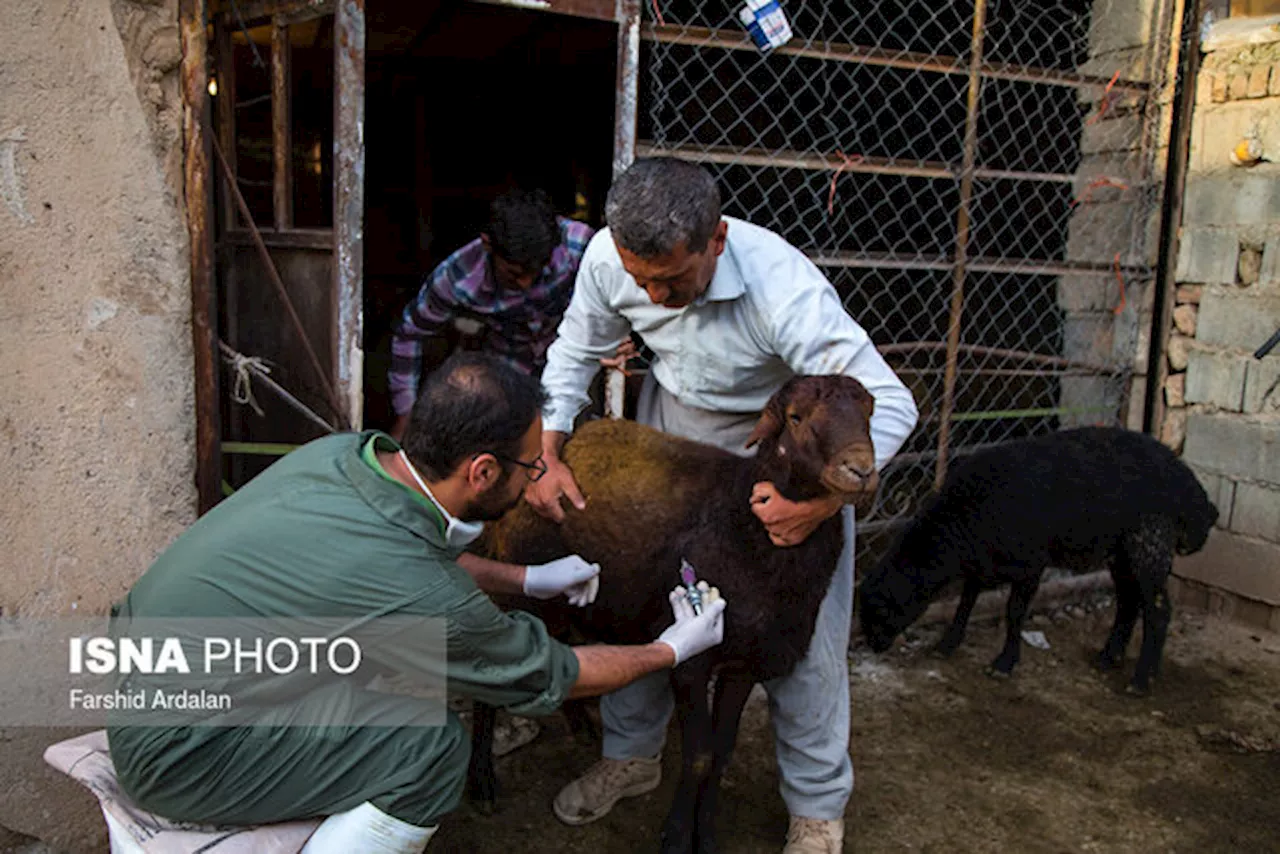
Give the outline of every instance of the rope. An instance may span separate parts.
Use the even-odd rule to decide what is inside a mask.
[[[1086,127],[1091,126],[1102,119],[1112,104],[1112,90],[1120,76],[1120,70],[1117,70],[1106,85],[1096,113],[1085,122]]]
[[[837,180],[842,173],[848,168],[861,162],[863,159],[862,154],[846,155],[843,151],[837,150],[836,155],[841,158],[842,162],[836,169],[833,174],[831,179],[827,204],[827,208],[829,216],[834,214],[834,204]]]
[[[1069,209],[1073,209],[1079,205],[1090,201],[1094,190],[1105,187],[1109,187],[1124,190],[1129,190],[1129,185],[1122,181],[1109,177],[1104,176],[1096,179],[1088,184],[1080,195],[1072,199],[1069,205]]]
[[[263,411],[252,397],[251,375],[255,375],[268,389],[274,392],[286,404],[327,433],[335,433],[335,428],[285,389],[269,376],[270,370],[261,358],[244,356],[219,339],[218,345],[226,362],[237,373],[232,397],[236,402],[249,404],[261,416]]]
[[[236,403],[247,404],[261,417],[265,414],[253,395],[250,368],[262,374],[270,374],[270,369],[262,358],[247,356],[236,351],[233,355],[227,356],[235,375],[232,397]]]

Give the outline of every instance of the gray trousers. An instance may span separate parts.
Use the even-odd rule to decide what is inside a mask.
[[[849,751],[850,704],[847,660],[854,581],[854,519],[852,507],[843,508],[844,547],[818,617],[809,651],[790,675],[765,683],[770,703],[782,797],[792,815],[830,820],[841,818],[853,787],[853,771]],[[661,752],[674,703],[667,673],[654,673],[602,698],[601,709],[604,728],[603,755],[613,759],[651,757]],[[637,420],[667,432],[745,455],[743,446],[757,416],[719,413],[686,407],[650,376],[646,376],[638,405]]]

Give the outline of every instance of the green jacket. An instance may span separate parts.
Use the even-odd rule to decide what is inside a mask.
[[[313,617],[360,618],[406,600],[392,615],[444,618],[447,622],[447,676],[449,693],[473,698],[526,715],[547,714],[561,705],[578,676],[577,658],[569,647],[549,637],[543,622],[527,614],[500,611],[456,562],[460,550],[445,545],[440,514],[418,494],[388,477],[373,461],[370,445],[389,450],[399,448],[389,436],[371,431],[361,434],[342,434],[316,440],[287,455],[195,523],[157,559],[130,591],[122,609],[134,617]],[[399,644],[380,644],[362,650],[365,658],[408,678],[430,675],[439,656]]]

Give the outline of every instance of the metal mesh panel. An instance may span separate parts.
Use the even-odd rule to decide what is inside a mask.
[[[1159,101],[1171,10],[1167,0],[892,0],[868,3],[782,1],[794,38],[765,56],[753,46],[737,17],[741,4],[707,0],[645,0],[638,155],[665,153],[702,162],[718,179],[727,213],[775,230],[809,255],[832,281],[846,305],[912,389],[921,411],[920,425],[884,476],[875,508],[860,520],[860,551],[877,550],[895,525],[914,511],[957,457],[978,448],[1079,424],[1122,424],[1153,263],[1161,176],[1157,172]]]

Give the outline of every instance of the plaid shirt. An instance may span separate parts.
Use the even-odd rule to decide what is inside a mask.
[[[485,349],[528,373],[539,373],[562,316],[569,303],[577,270],[593,229],[580,222],[560,217],[561,241],[529,290],[501,290],[494,280],[483,244],[479,238],[458,249],[435,269],[393,328],[392,359],[388,379],[393,408],[397,415],[408,414],[417,398],[422,366],[422,339],[443,334],[450,321],[459,316],[470,317],[484,324]]]

